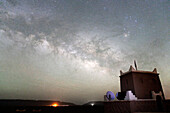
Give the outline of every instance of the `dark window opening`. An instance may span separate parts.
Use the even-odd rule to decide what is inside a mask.
[[[152,81],[155,85],[156,83],[156,81],[153,77]]]
[[[143,78],[140,79],[140,80],[143,85],[144,80],[143,82]]]
[[[126,83],[128,86],[128,80],[126,78]]]

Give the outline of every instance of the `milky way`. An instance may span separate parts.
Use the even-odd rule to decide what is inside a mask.
[[[109,89],[115,93],[119,91],[119,70],[127,71],[130,65],[133,65],[133,60],[137,61],[139,69],[151,71],[156,67],[158,69],[166,97],[170,99],[170,88],[168,88],[170,79],[170,60],[169,15],[169,10],[170,2],[167,0],[47,0],[0,0],[0,91],[0,98],[35,99],[53,99],[63,101],[68,101],[78,103],[84,103],[93,100],[103,100],[103,96]]]

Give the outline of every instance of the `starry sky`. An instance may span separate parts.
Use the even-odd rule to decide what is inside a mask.
[[[170,24],[169,20],[170,16],[168,12],[170,4],[169,0],[0,0],[0,99],[35,99],[68,101],[80,104],[95,100],[103,100],[103,95],[109,90],[115,93],[120,91],[119,81],[120,71],[126,72],[136,59],[138,65],[138,69],[141,70],[151,71],[156,67],[160,75],[161,80],[166,98],[170,98],[170,78],[170,45],[169,28]]]

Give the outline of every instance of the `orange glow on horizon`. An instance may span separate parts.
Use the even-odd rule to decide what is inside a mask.
[[[55,103],[51,105],[54,107],[57,107],[58,105],[59,104]]]

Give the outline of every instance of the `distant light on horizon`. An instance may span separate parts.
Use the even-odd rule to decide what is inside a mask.
[[[94,106],[94,103],[91,103],[91,106]]]
[[[57,107],[58,105],[59,104],[55,103],[51,105],[54,107]]]

